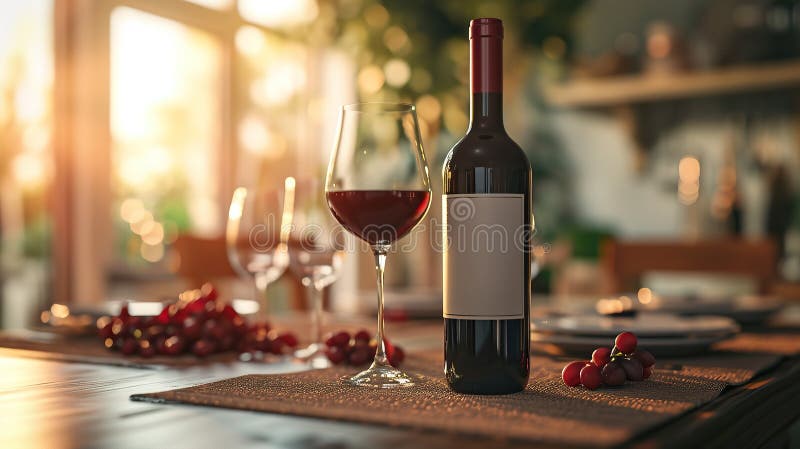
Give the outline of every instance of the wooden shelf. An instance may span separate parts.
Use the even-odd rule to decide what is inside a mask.
[[[612,78],[574,80],[563,84],[554,84],[545,88],[546,96],[552,104],[560,106],[577,107],[592,107],[609,106],[683,98],[693,98],[705,96],[747,91],[767,90],[800,85],[800,59],[784,62],[734,67],[701,72],[624,76]]]

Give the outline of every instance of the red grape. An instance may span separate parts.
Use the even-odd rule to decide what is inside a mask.
[[[389,361],[392,366],[397,367],[404,361],[405,355],[403,349],[399,346],[393,346],[393,352],[391,356],[388,357]],[[370,354],[374,354],[374,352]]]
[[[365,364],[370,358],[369,350],[368,347],[361,346],[353,349],[348,356],[348,362],[352,365],[356,366]]]
[[[581,381],[580,376],[581,369],[588,363],[585,361],[575,361],[566,365],[562,370],[562,379],[566,385],[572,387],[580,385]]]
[[[183,335],[187,338],[193,340],[197,339],[201,337],[203,333],[203,323],[197,317],[193,316],[189,316],[183,321],[182,328]]]
[[[180,334],[181,334],[180,329],[177,325],[169,324],[171,325],[167,325],[164,329],[164,334],[168,337],[176,336]]]
[[[345,359],[346,355],[344,351],[340,347],[336,346],[330,346],[325,349],[325,353],[328,359],[335,365],[341,364]]]
[[[138,352],[141,357],[148,358],[152,357],[156,354],[156,350],[154,346],[147,340],[140,340],[139,345]]]
[[[218,304],[213,301],[209,301],[204,304],[207,317],[212,318],[217,318],[220,314],[221,316],[221,310],[218,310]]]
[[[205,313],[206,309],[206,301],[201,298],[187,303],[180,313],[191,314],[196,314],[201,315]]]
[[[364,341],[368,342],[370,341],[372,337],[369,331],[362,329],[357,332],[354,336],[354,340],[359,341]]]
[[[215,343],[206,339],[200,339],[193,344],[192,349],[193,354],[199,357],[205,357],[209,355],[215,351]]]
[[[113,322],[108,322],[108,323],[103,326],[103,327],[99,329],[98,334],[102,339],[111,338],[113,335],[112,329],[113,327]]]
[[[138,347],[138,343],[135,339],[131,338],[124,338],[120,347],[120,351],[125,355],[129,355],[133,354],[137,351]]]
[[[602,377],[600,368],[592,363],[587,363],[580,371],[580,381],[587,389],[593,390],[599,387],[602,383]]]
[[[124,322],[126,322],[130,319],[130,315],[129,310],[127,304],[126,304],[122,306],[120,311],[117,317]]]
[[[218,298],[218,294],[217,290],[213,286],[213,285],[209,283],[204,283],[200,290],[202,297],[206,298],[206,300],[210,301],[214,301]]]
[[[622,366],[621,366],[619,362],[611,361],[603,367],[601,372],[604,383],[609,386],[618,386],[623,384],[626,380],[626,373]]]
[[[609,362],[611,357],[611,350],[606,347],[600,347],[595,350],[592,354],[592,362],[597,366],[601,368]]]
[[[118,317],[111,321],[111,331],[113,337],[121,337],[125,336],[124,332],[128,330],[127,329],[125,321]]]
[[[290,348],[296,348],[299,343],[298,339],[293,333],[289,332],[283,332],[277,336],[277,340],[278,339],[282,340],[284,344]]]
[[[149,340],[154,338],[160,335],[163,335],[164,331],[164,327],[158,324],[152,324],[144,330],[144,338]]]
[[[230,304],[225,304],[222,310],[222,316],[228,320],[233,321],[237,318],[240,318],[240,316]]]
[[[286,343],[281,339],[277,338],[270,341],[271,348],[270,349],[273,354],[280,355],[284,354],[285,350],[287,347]]]
[[[218,341],[225,337],[226,333],[225,328],[215,319],[209,319],[204,323],[203,336],[211,341]]]
[[[616,337],[615,341],[615,345],[619,350],[625,354],[632,354],[636,350],[637,344],[637,338],[634,333],[628,332],[622,332]]]
[[[164,325],[168,324],[170,321],[170,312],[169,314],[170,309],[169,306],[167,306],[155,317],[155,321],[159,324]]]
[[[141,317],[137,316],[130,316],[127,320],[126,322],[130,328],[138,328],[143,327],[144,321]]]
[[[643,379],[645,379],[649,378],[652,374],[652,366],[648,366],[643,368]]]
[[[627,379],[634,381],[639,381],[643,380],[643,368],[641,362],[637,359],[622,359],[620,362],[626,374]]]
[[[643,367],[651,367],[655,364],[656,360],[654,356],[649,352],[643,349],[638,349],[634,352],[633,356],[640,361]]]
[[[184,347],[184,342],[182,338],[176,335],[175,335],[166,339],[164,343],[164,353],[167,355],[175,355],[179,354],[183,351]]]
[[[265,353],[273,351],[273,341],[265,334],[261,335],[257,335],[253,343],[253,348],[257,350]]]
[[[158,354],[167,354],[167,351],[165,343],[166,339],[166,336],[162,334],[152,338],[151,340],[151,344],[155,349]]]
[[[327,346],[334,346],[343,347],[349,344],[350,336],[348,332],[344,331],[340,331],[330,336],[325,342]]]
[[[231,324],[233,328],[234,333],[241,336],[247,332],[247,326],[244,320],[240,316],[239,315],[231,320]]]
[[[227,351],[234,347],[235,339],[233,335],[227,335],[224,337],[219,341],[218,348],[221,352]]]

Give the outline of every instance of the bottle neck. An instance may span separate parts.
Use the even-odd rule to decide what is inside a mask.
[[[473,36],[470,41],[471,103],[470,128],[503,128],[502,105],[502,35],[494,35],[490,36]]]
[[[483,129],[503,129],[502,93],[498,92],[479,92],[472,95],[471,100],[470,128]]]

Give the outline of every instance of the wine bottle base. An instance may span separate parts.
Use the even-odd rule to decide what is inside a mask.
[[[525,390],[527,382],[497,382],[497,379],[485,382],[475,381],[471,382],[467,381],[453,381],[448,378],[448,384],[450,389],[458,393],[478,395],[502,395],[518,393]]]

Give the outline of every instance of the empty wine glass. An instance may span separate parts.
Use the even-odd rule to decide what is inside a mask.
[[[328,168],[326,183],[326,198],[332,214],[348,231],[371,246],[375,259],[377,282],[378,319],[377,348],[373,363],[368,369],[348,379],[351,385],[385,388],[412,386],[414,378],[392,366],[387,358],[384,340],[384,272],[387,255],[393,244],[408,233],[425,215],[430,204],[431,193],[428,169],[421,142],[415,107],[409,104],[377,103],[362,103],[344,106],[340,113],[338,134]]]
[[[293,210],[295,180],[289,176],[281,184],[275,185],[263,182],[256,187],[237,187],[233,193],[229,211],[226,232],[226,244],[229,263],[240,276],[254,279],[257,299],[260,305],[259,312],[261,318],[266,317],[269,307],[267,299],[267,287],[284,273],[289,263],[288,246]]]
[[[344,236],[342,227],[333,220],[325,202],[324,189],[321,181],[314,179],[298,180],[295,190],[292,230],[292,242],[289,246],[290,268],[306,288],[307,294],[307,305],[310,309],[311,327],[311,345],[296,351],[295,356],[307,361],[312,368],[324,368],[331,365],[324,352],[325,346],[322,341],[323,311],[323,290],[337,280],[344,257]]]

